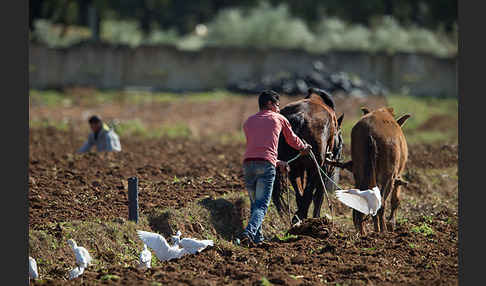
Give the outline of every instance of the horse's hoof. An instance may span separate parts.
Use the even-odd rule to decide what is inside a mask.
[[[293,217],[291,222],[292,226],[300,225],[301,223],[301,221],[297,215],[296,213]]]

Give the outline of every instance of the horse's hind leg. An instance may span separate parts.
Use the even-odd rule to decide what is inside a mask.
[[[319,182],[316,186],[316,191],[313,197],[314,208],[313,213],[313,217],[315,218],[319,218],[324,196],[324,190],[321,184]]]

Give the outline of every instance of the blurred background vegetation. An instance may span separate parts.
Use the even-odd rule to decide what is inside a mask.
[[[458,41],[457,0],[383,0],[349,1],[328,0],[324,1],[306,0],[297,1],[283,0],[237,0],[231,1],[213,0],[187,1],[163,0],[29,0],[30,10],[29,24],[31,41],[46,44],[53,47],[64,47],[87,41],[129,45],[133,47],[140,45],[168,44],[184,50],[195,50],[209,46],[225,46],[303,49],[310,52],[347,51],[427,53],[442,57],[451,57],[457,54]]]

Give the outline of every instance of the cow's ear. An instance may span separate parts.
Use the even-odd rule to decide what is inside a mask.
[[[404,124],[407,119],[411,117],[411,115],[410,114],[406,114],[397,119],[397,123],[401,126]]]
[[[343,122],[344,112],[337,120],[338,125],[338,129],[341,128],[342,120]]]
[[[363,115],[370,113],[369,109],[365,107],[361,107],[361,111],[363,112]]]

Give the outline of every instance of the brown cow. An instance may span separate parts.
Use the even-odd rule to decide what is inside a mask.
[[[353,126],[351,134],[351,154],[352,160],[342,164],[334,162],[328,162],[352,172],[355,180],[355,187],[361,190],[370,189],[378,185],[382,198],[382,206],[373,218],[374,226],[374,230],[383,232],[387,230],[387,226],[384,220],[384,213],[387,198],[391,192],[391,211],[388,220],[391,224],[391,231],[395,225],[395,214],[400,202],[400,186],[407,184],[399,177],[404,170],[408,155],[407,143],[401,128],[404,123],[410,116],[409,114],[404,115],[395,121],[394,117],[393,108],[381,108],[371,112],[364,107],[362,110],[364,114],[358,122]],[[363,236],[366,232],[363,223],[364,214],[353,209],[353,221],[356,228]]]

